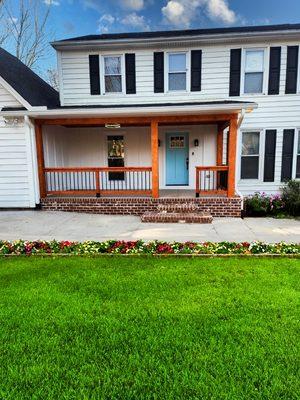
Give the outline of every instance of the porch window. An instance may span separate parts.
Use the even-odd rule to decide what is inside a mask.
[[[124,137],[122,136],[108,136],[107,140],[108,144],[108,167],[124,167]],[[109,172],[109,180],[113,181],[118,180],[124,180],[124,172]]]
[[[264,50],[257,49],[245,50],[245,63],[244,86],[244,93],[253,94],[263,93],[264,79],[264,70],[265,54]]]
[[[168,87],[169,91],[175,91],[186,90],[187,84],[187,57],[186,53],[169,53],[168,56]]]
[[[298,131],[298,141],[297,150],[296,167],[296,178],[299,179],[300,179],[300,131]]]
[[[105,56],[104,59],[104,72],[105,88],[105,92],[108,93],[115,93],[122,92],[122,67],[121,56]]]
[[[241,179],[259,179],[259,159],[260,137],[260,132],[243,132],[242,137],[242,144],[241,167]]]

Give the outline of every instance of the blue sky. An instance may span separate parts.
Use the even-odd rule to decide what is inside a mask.
[[[48,26],[49,32],[49,39],[60,39],[89,34],[112,32],[122,32],[135,31],[217,27],[230,26],[288,23],[300,22],[300,0],[294,0],[175,0],[41,0],[46,8],[51,2],[51,12]],[[47,65],[55,65],[55,57],[54,52],[50,51]]]

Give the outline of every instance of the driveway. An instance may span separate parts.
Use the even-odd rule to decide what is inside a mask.
[[[165,224],[141,223],[139,217],[129,216],[114,216],[59,212],[33,211],[0,211],[0,239],[11,240],[21,239],[32,240],[41,239],[48,240],[52,239],[77,241],[92,240],[104,241],[109,239],[128,240],[142,239],[147,240],[186,241],[252,241],[257,240],[271,242],[285,241],[290,242],[300,242],[300,221],[285,219],[262,218],[258,219],[250,218],[243,219],[225,218],[215,218],[212,224],[203,225],[193,224]]]

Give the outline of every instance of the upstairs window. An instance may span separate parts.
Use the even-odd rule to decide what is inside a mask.
[[[256,94],[263,93],[264,83],[264,73],[265,55],[265,51],[260,49],[253,49],[249,50],[245,50],[245,60],[244,83],[244,94]]]
[[[168,53],[168,87],[169,91],[185,91],[187,88],[187,53]]]
[[[105,89],[105,93],[117,93],[122,92],[122,61],[121,56],[105,56],[103,57],[104,63],[104,77]]]

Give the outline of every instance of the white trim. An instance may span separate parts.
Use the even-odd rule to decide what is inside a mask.
[[[104,54],[100,55],[100,79],[101,83],[100,88],[100,94],[107,96],[118,96],[126,93],[125,82],[125,58],[124,54]],[[119,92],[106,92],[105,87],[105,70],[104,59],[110,57],[118,57],[120,58],[121,68],[121,82],[122,90]]]
[[[270,48],[268,47],[262,47],[244,46],[242,50],[242,55],[241,64],[242,68],[241,73],[241,83],[240,81],[241,89],[241,95],[246,96],[251,96],[266,95],[268,92],[268,77],[269,73],[268,69],[270,54]],[[262,92],[256,93],[245,93],[245,85],[246,63],[246,52],[248,52],[249,51],[263,51],[264,53],[263,74],[263,85]]]
[[[87,49],[96,46],[100,49],[109,48],[109,49],[121,47],[140,48],[145,46],[154,48],[161,45],[169,46],[170,45],[184,46],[194,44],[196,45],[205,43],[209,44],[216,43],[240,42],[242,40],[246,40],[251,41],[255,39],[262,39],[265,41],[277,39],[278,40],[292,40],[299,41],[300,37],[300,30],[295,28],[296,29],[287,30],[283,29],[266,32],[237,32],[210,34],[178,36],[168,37],[144,38],[137,38],[139,37],[121,39],[117,38],[94,40],[93,41],[81,39],[71,41],[61,41],[51,42],[51,45],[56,49]]]
[[[255,185],[258,183],[264,183],[263,181],[264,167],[263,169],[264,164],[264,160],[265,138],[265,129],[261,128],[255,128],[251,129],[249,128],[240,130],[240,135],[238,143],[238,157],[237,180],[237,184],[244,184]],[[241,179],[241,170],[242,148],[242,144],[243,134],[248,132],[259,133],[259,151],[258,155],[259,159],[258,166],[258,179]]]
[[[298,180],[300,178],[296,178],[297,157],[298,155],[298,141],[300,144],[300,130],[299,128],[295,128],[294,143],[293,159],[292,172],[292,179],[296,179]],[[299,154],[300,156],[300,153]]]
[[[18,92],[9,85],[5,79],[0,76],[0,84],[7,90],[25,107],[29,110],[31,110],[33,109],[31,105],[21,96],[20,96]]]
[[[61,63],[62,56],[61,51],[57,51],[57,67],[58,73],[59,91],[59,95],[60,103],[63,107],[64,103],[64,99],[63,96],[64,92],[63,83],[63,79],[62,62]]]
[[[104,108],[81,108],[38,110],[37,109],[20,111],[0,111],[0,116],[8,117],[11,116],[19,116],[28,115],[36,118],[43,117],[57,117],[62,116],[66,117],[79,116],[109,117],[136,116],[146,116],[177,115],[179,114],[190,115],[202,113],[205,114],[213,114],[217,112],[227,114],[225,113],[239,112],[244,109],[247,110],[254,110],[259,106],[255,103],[244,102],[240,104],[232,103],[234,104],[217,104],[195,105],[178,105],[162,107],[153,105],[148,107],[130,107],[122,108],[124,107]]]

